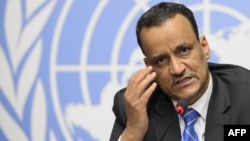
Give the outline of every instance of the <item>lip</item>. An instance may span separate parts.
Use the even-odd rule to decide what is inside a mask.
[[[183,77],[185,78],[177,79],[174,84],[174,85],[178,87],[185,87],[191,84],[193,79],[193,77]]]

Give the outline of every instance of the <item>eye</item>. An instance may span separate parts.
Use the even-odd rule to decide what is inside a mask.
[[[179,51],[179,54],[182,56],[188,55],[190,51],[190,49],[186,47],[182,47]]]
[[[168,58],[165,56],[161,56],[157,59],[156,64],[158,65],[162,65],[167,63],[168,62]]]

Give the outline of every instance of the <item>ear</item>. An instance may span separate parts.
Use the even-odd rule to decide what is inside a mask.
[[[150,64],[149,60],[147,59],[149,58],[145,58],[143,59],[146,66],[148,67]]]
[[[207,60],[210,58],[210,49],[209,44],[205,36],[203,35],[201,35],[199,39],[200,40],[200,44],[201,48],[202,49],[205,56]]]

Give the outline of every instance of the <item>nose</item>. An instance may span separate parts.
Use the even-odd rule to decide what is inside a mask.
[[[181,61],[182,60],[179,60],[174,58],[172,59],[171,60],[169,66],[169,70],[172,75],[180,75],[184,72],[185,66]]]

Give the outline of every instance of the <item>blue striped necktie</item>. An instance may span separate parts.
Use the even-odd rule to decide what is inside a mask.
[[[188,109],[183,113],[182,118],[184,119],[185,123],[185,128],[182,135],[181,141],[199,141],[198,136],[194,128],[194,125],[196,121],[199,117],[200,116],[198,112],[191,108]]]

